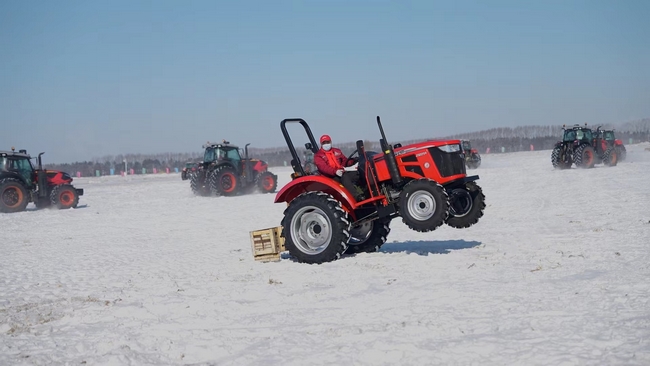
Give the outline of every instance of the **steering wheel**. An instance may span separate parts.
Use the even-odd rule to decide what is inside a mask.
[[[356,163],[359,161],[359,157],[353,158],[354,155],[358,155],[358,149],[356,149],[347,157],[346,162],[353,160],[355,164]],[[353,165],[352,163],[351,165]]]

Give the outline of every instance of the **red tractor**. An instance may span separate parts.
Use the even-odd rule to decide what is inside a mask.
[[[188,174],[192,191],[197,195],[206,196],[212,194],[220,196],[232,196],[242,192],[249,191],[257,187],[262,193],[274,193],[277,187],[277,176],[267,170],[269,165],[262,160],[249,158],[247,149],[250,144],[246,144],[244,150],[246,156],[242,159],[239,148],[224,140],[222,143],[208,143],[204,145],[204,159],[197,166],[190,170]]]
[[[621,139],[616,139],[614,130],[601,130],[599,126],[597,129],[597,134],[600,139],[606,143],[608,147],[611,147],[615,149],[618,157],[618,161],[623,161],[626,157],[626,149]]]
[[[466,228],[477,223],[482,216],[485,206],[485,197],[477,183],[478,176],[467,176],[460,140],[430,141],[404,146],[397,144],[392,146],[387,142],[379,116],[377,122],[382,138],[380,142],[382,153],[366,151],[362,139],[356,142],[357,149],[349,155],[348,159],[355,159],[359,176],[358,187],[362,193],[360,201],[355,199],[356,194],[345,189],[339,181],[314,172],[306,172],[286,128],[286,123],[298,123],[302,125],[309,140],[304,146],[316,154],[319,148],[307,122],[302,119],[286,119],[281,122],[281,129],[292,156],[292,180],[277,193],[275,203],[286,202],[287,206],[281,225],[286,248],[299,262],[312,263],[322,263],[339,259],[343,253],[376,252],[386,240],[391,220],[401,216],[404,223],[413,230],[421,232],[432,231],[445,224],[455,228]]]
[[[0,151],[0,212],[9,213],[24,211],[29,202],[34,202],[37,208],[52,206],[62,209],[74,208],[78,205],[79,196],[83,195],[83,189],[74,188],[71,184],[73,180],[71,176],[64,172],[43,169],[41,157],[44,153],[38,154],[38,169],[35,169],[31,162],[31,158],[24,149],[16,153],[12,147],[12,151]]]

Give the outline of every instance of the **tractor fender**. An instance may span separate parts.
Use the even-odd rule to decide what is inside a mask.
[[[356,200],[349,194],[342,184],[329,177],[317,175],[311,176],[304,176],[296,178],[284,186],[277,194],[274,203],[284,202],[288,203],[301,194],[307,192],[318,191],[330,194],[341,203],[348,213],[353,214],[354,209],[357,204]]]
[[[615,145],[623,145],[622,140],[618,139],[615,139]]]

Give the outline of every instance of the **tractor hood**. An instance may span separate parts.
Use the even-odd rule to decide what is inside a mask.
[[[54,170],[46,170],[45,171],[48,184],[52,185],[67,184],[72,183],[73,179],[71,175],[65,172]],[[38,169],[36,172],[38,173]]]

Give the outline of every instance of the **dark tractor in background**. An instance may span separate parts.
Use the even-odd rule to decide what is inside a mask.
[[[198,164],[196,163],[191,162],[187,162],[183,168],[181,172],[181,178],[182,180],[186,180],[190,179],[190,175],[198,170]]]
[[[247,149],[250,144],[246,144],[244,150],[244,158],[242,158],[238,147],[225,140],[221,143],[208,143],[204,145],[204,158],[202,162],[198,163],[197,167],[188,174],[192,191],[197,195],[204,196],[212,195],[223,196],[232,196],[242,193],[251,193],[256,187],[263,193],[274,193],[277,187],[277,176],[268,171],[268,164],[261,160],[249,158]]]
[[[337,180],[305,169],[306,162],[301,161],[287,130],[286,123],[299,123],[305,130],[308,140],[304,146],[315,154],[318,150],[317,143],[307,122],[302,119],[285,119],[279,124],[292,156],[292,180],[276,194],[275,202],[287,204],[281,224],[286,248],[299,262],[320,263],[336,260],[346,253],[375,252],[384,244],[389,233],[391,220],[399,216],[410,229],[421,232],[430,232],[445,224],[455,228],[467,228],[477,223],[483,215],[485,204],[485,197],[476,181],[479,176],[467,176],[460,140],[428,141],[403,146],[399,144],[391,145],[386,139],[379,116],[377,122],[382,137],[380,141],[381,153],[365,151],[363,140],[358,140],[356,144],[357,149],[348,156],[348,160],[355,160],[359,176],[358,187],[362,192],[361,197],[349,191]]]
[[[603,163],[606,166],[617,166],[618,158],[616,151],[613,147],[609,147],[600,137],[589,128],[585,126],[575,125],[571,127],[563,126],[563,137],[562,141],[557,142],[551,154],[551,161],[554,168],[559,169],[568,169],[574,164],[579,168],[593,168],[595,164]]]
[[[0,151],[0,212],[9,213],[24,211],[30,202],[34,202],[37,208],[52,206],[61,209],[75,208],[78,204],[79,196],[83,195],[83,189],[74,188],[71,184],[73,180],[69,174],[64,172],[43,169],[41,157],[44,153],[40,153],[37,158],[38,170],[33,167],[31,160],[31,156],[27,154],[26,150],[20,150],[16,153],[14,148],[10,151]]]
[[[462,150],[465,155],[465,164],[468,169],[477,169],[481,164],[481,157],[477,149],[472,149],[470,140],[461,140],[461,144]]]

